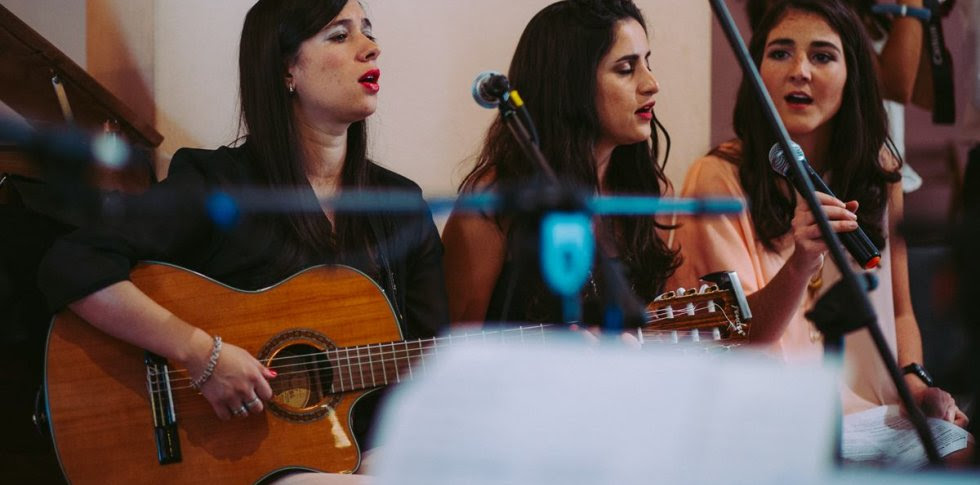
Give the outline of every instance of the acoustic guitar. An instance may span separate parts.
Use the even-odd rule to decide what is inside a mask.
[[[242,291],[181,268],[164,264],[139,264],[130,277],[135,285],[177,316],[252,353],[279,376],[270,382],[275,395],[262,414],[220,422],[207,401],[189,386],[190,375],[161,358],[102,333],[67,310],[55,316],[47,344],[45,385],[48,419],[58,458],[65,476],[74,483],[253,483],[279,470],[294,468],[352,474],[360,465],[360,451],[351,430],[351,409],[364,394],[384,386],[425,374],[427,357],[452,344],[477,340],[519,341],[540,336],[547,325],[483,331],[404,341],[394,312],[382,290],[368,276],[345,266],[320,266],[305,271],[262,291]],[[737,283],[724,289],[714,284],[683,294],[672,291],[648,306],[649,324],[636,334],[642,342],[667,342],[703,348],[729,348],[748,338],[748,309]]]

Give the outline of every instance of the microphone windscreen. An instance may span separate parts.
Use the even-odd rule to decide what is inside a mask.
[[[497,107],[499,103],[499,97],[489,96],[485,89],[485,85],[495,77],[504,77],[501,73],[494,71],[484,71],[477,75],[472,85],[471,90],[473,98],[477,104],[486,109],[493,109]]]
[[[780,143],[776,142],[771,148],[768,156],[772,169],[781,175],[787,176],[789,172],[789,160],[787,159]],[[790,145],[796,157],[801,159],[805,157],[802,149],[797,143],[790,141]]]

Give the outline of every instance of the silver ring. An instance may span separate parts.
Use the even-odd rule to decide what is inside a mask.
[[[234,416],[239,416],[248,414],[248,412],[246,406],[241,406],[241,407],[231,411]]]
[[[259,404],[261,400],[257,397],[254,397],[254,398],[250,400],[243,403],[245,407],[250,407],[254,405]]]

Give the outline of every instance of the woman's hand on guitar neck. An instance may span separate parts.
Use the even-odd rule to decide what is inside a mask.
[[[276,373],[264,366],[245,350],[230,343],[224,343],[212,374],[201,387],[200,392],[208,401],[220,419],[228,420],[234,417],[246,417],[250,414],[261,413],[264,408],[264,403],[274,396],[268,380],[276,377]],[[202,351],[203,345],[195,344],[192,361],[186,362],[186,367],[192,378],[203,375],[208,364],[211,353],[210,346]],[[194,340],[200,342],[198,338]]]
[[[597,345],[601,343],[601,328],[597,326],[584,327],[577,324],[571,324],[568,328],[572,331],[578,333],[583,336],[586,342],[592,345]],[[620,340],[626,347],[636,349],[641,348],[641,344],[635,333],[628,331],[623,331],[620,335]]]

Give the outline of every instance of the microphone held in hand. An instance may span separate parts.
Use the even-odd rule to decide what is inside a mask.
[[[475,79],[472,86],[472,94],[475,101],[481,106],[488,109],[493,109],[497,107],[504,96],[510,91],[510,87],[508,79],[501,73],[494,71],[486,71],[479,74]]]
[[[879,251],[859,226],[856,230],[839,234],[841,241],[853,258],[865,269],[871,269],[877,267],[881,258]],[[769,153],[769,160],[773,170],[787,178],[800,194],[805,192],[803,182],[795,177],[789,166],[790,162],[786,157],[780,143],[775,143]],[[801,148],[798,144],[790,142],[795,156],[801,161],[805,173],[817,191],[836,197],[820,176],[815,172],[807,161]]]

